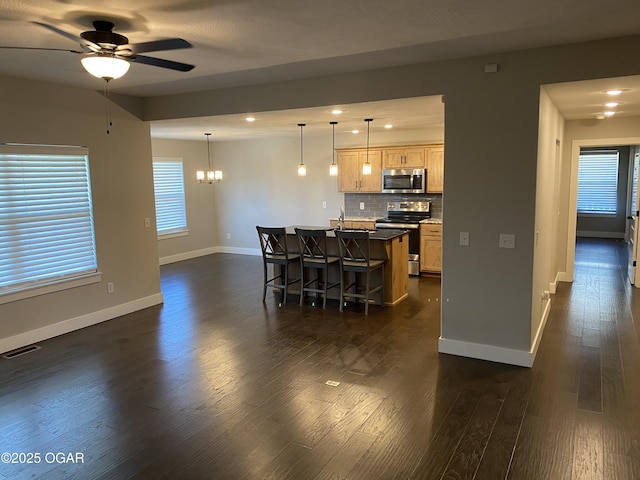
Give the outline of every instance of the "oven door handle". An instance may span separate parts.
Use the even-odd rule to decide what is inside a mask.
[[[419,229],[421,225],[417,224],[413,224],[393,223],[376,223],[375,226],[376,228],[381,229],[379,228],[386,229]]]

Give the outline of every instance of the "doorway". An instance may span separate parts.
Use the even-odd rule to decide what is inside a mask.
[[[640,143],[640,137],[632,137],[628,138],[613,138],[603,139],[573,140],[571,146],[571,182],[570,186],[568,226],[567,235],[567,252],[565,274],[565,281],[574,281],[575,258],[576,240],[578,232],[578,171],[580,154],[581,150],[587,149],[608,148],[616,148],[622,145],[630,146],[630,152],[638,152],[638,146]],[[632,208],[630,208],[632,192],[628,188],[625,196],[624,203],[628,213],[638,213]],[[633,220],[634,235],[638,235],[637,222],[634,215],[627,215],[635,218],[628,219],[630,224]],[[630,252],[630,257],[634,256],[636,252]],[[631,227],[628,225],[625,231],[629,231]],[[627,179],[631,175],[624,175]],[[637,243],[633,241],[633,246]],[[627,181],[628,185],[632,182]],[[625,163],[628,169],[628,163]]]

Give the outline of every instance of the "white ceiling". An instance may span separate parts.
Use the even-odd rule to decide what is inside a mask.
[[[91,21],[97,19],[110,20],[116,24],[114,31],[126,35],[132,43],[175,37],[183,38],[194,44],[192,49],[152,53],[148,55],[197,65],[191,72],[182,73],[134,63],[128,74],[111,85],[113,92],[142,97],[260,83],[511,50],[640,33],[640,3],[636,0],[474,0],[278,0],[139,0],[135,1],[113,0],[103,4],[80,0],[9,0],[0,5],[0,45],[77,49],[78,44],[31,22],[43,22],[73,34],[92,29]],[[84,72],[77,55],[65,52],[0,50],[0,75],[37,79],[94,89],[101,88],[100,81]],[[206,129],[227,130],[231,137],[253,135],[262,127],[261,136],[300,122],[311,124],[330,121],[323,109],[316,111],[263,114],[254,124],[247,126],[242,118],[229,117],[154,123],[153,130],[163,136],[178,136],[171,129],[199,138]],[[401,121],[409,128],[436,121],[435,113],[416,106],[417,118],[406,112],[411,107],[405,102],[395,112],[387,102],[375,102],[376,110],[365,114],[377,118],[388,117],[401,128]],[[597,101],[586,84],[574,91],[567,85],[550,88],[550,94],[558,106],[579,115],[578,105],[589,99],[589,112],[596,110]],[[342,105],[343,109],[362,121],[365,116],[359,106]],[[629,92],[636,91],[636,78],[627,87]],[[625,112],[632,112],[631,103],[626,103]],[[437,107],[437,101],[420,99]],[[340,125],[347,128],[346,114]]]

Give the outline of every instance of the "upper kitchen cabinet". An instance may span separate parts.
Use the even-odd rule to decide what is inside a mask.
[[[362,175],[362,169],[367,160],[367,154],[366,149],[350,149],[346,150],[337,150],[338,156],[338,190],[341,192],[380,192],[381,186],[382,154],[380,150],[369,150],[368,159],[371,166],[372,175]]]
[[[444,160],[444,145],[438,145],[425,148],[427,174],[426,189],[428,193],[443,193]]]
[[[383,169],[389,169],[414,168],[425,168],[425,148],[421,146],[417,146],[415,147],[407,147],[389,148],[383,149]]]

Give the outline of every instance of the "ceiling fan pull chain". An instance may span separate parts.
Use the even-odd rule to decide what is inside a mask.
[[[110,92],[108,80],[105,82],[104,89],[105,104],[106,112],[106,118],[107,126],[106,133],[110,135],[110,128],[112,125],[111,104],[110,99]]]

